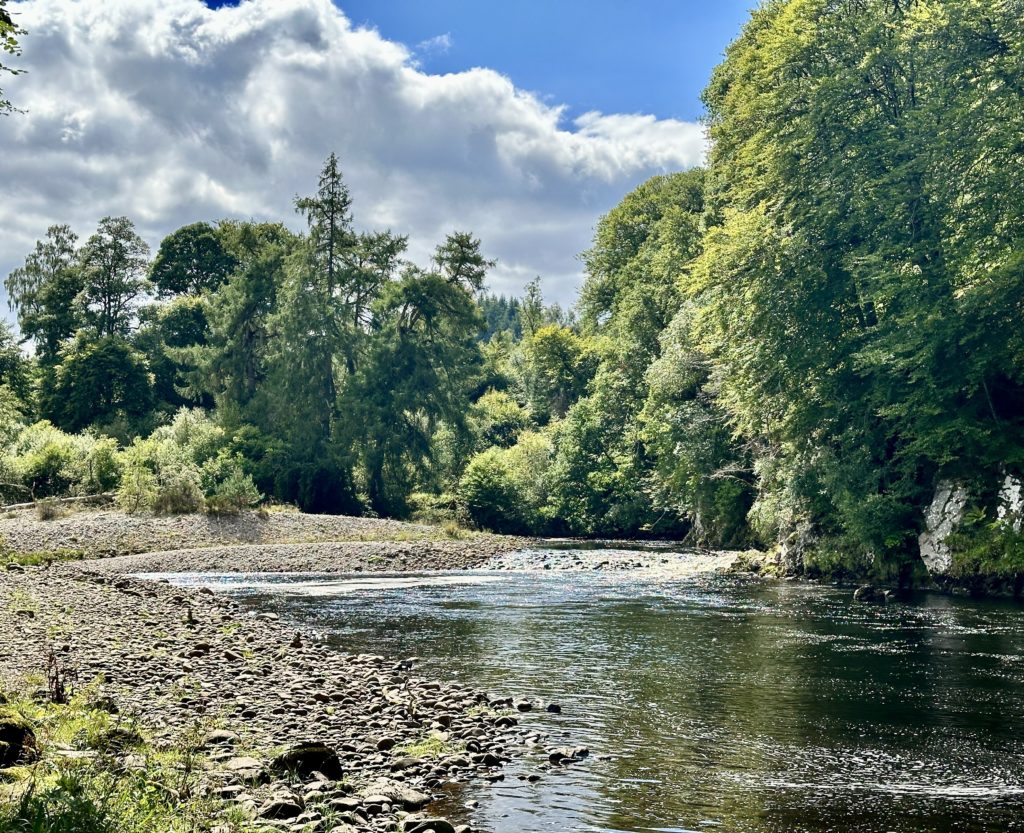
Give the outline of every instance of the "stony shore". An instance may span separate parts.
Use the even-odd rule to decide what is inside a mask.
[[[490,560],[523,545],[518,540],[489,536],[468,540],[446,540],[338,542],[299,544],[260,544],[174,550],[114,557],[90,562],[90,569],[115,574],[174,572],[299,572],[311,573],[402,572],[414,570],[460,570],[480,567]]]
[[[422,819],[434,796],[468,780],[502,778],[503,764],[532,750],[533,769],[520,777],[546,777],[545,770],[583,757],[583,750],[557,749],[538,733],[519,724],[523,712],[550,704],[517,702],[459,684],[432,681],[416,676],[413,662],[399,658],[345,655],[287,627],[270,614],[245,614],[231,599],[130,576],[134,572],[168,570],[311,570],[329,572],[368,570],[459,569],[475,566],[522,543],[487,535],[447,541],[435,528],[356,518],[318,518],[289,514],[236,518],[133,518],[101,511],[48,522],[23,517],[0,521],[7,552],[73,549],[112,557],[39,566],[8,565],[0,575],[0,682],[10,690],[40,688],[53,663],[79,688],[97,682],[99,694],[126,720],[137,721],[157,745],[181,743],[184,736],[199,738],[205,769],[202,789],[249,815],[257,829],[333,831],[400,829],[444,833],[469,819]],[[153,545],[161,551],[139,555]]]
[[[62,550],[79,552],[90,558],[185,549],[199,549],[223,546],[354,541],[380,541],[407,542],[442,539],[445,535],[437,527],[373,518],[307,515],[292,511],[270,512],[250,512],[235,516],[192,515],[157,517],[146,515],[129,515],[117,510],[78,512],[49,521],[39,521],[31,510],[20,510],[0,519],[0,545],[13,552],[26,553]],[[471,539],[479,543],[507,540],[497,536],[473,535]]]

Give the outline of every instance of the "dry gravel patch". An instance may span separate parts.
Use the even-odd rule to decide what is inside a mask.
[[[17,553],[31,553],[64,549],[80,551],[91,557],[244,544],[297,543],[337,541],[388,540],[428,540],[443,535],[437,527],[383,519],[343,516],[308,515],[295,512],[248,512],[235,516],[214,516],[198,514],[175,516],[130,515],[117,510],[81,511],[53,520],[41,521],[30,511],[22,510],[0,520],[0,544]]]

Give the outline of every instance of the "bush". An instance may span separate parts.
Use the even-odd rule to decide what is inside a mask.
[[[519,442],[507,450],[493,447],[473,457],[459,483],[458,496],[464,515],[479,527],[493,531],[513,534],[545,532],[551,524],[551,512],[549,504],[548,473],[553,453],[552,443],[546,433],[530,432],[521,436]]]
[[[62,516],[62,512],[61,505],[59,501],[53,498],[46,498],[36,502],[35,507],[37,518],[42,521],[54,520]]]
[[[116,487],[120,476],[120,464],[115,440],[86,433],[77,435],[68,434],[43,421],[21,428],[6,447],[0,467],[4,480],[8,485],[4,491],[4,498],[39,498],[73,495],[86,495],[106,492]]]
[[[482,528],[497,532],[517,532],[523,527],[523,519],[520,512],[521,498],[504,455],[499,448],[490,448],[471,459],[459,483],[459,495],[466,512],[473,523]]]
[[[439,495],[425,492],[414,492],[409,497],[409,503],[411,511],[411,520],[418,523],[437,525],[448,523],[457,523],[460,515],[460,506],[458,498],[454,495],[447,493],[443,493]]]
[[[243,471],[240,465],[236,465],[223,480],[215,485],[212,493],[206,497],[206,507],[210,513],[220,515],[235,514],[258,505],[263,498],[251,477]]]
[[[176,471],[164,472],[162,481],[158,486],[150,508],[157,514],[188,514],[202,510],[205,505],[205,500],[199,481],[199,474],[194,468],[186,467]]]
[[[206,509],[215,514],[235,513],[257,505],[262,498],[251,476],[244,469],[242,456],[229,451],[227,434],[207,414],[197,409],[181,409],[169,425],[159,428],[148,439],[138,439],[123,453],[124,471],[118,496],[118,506],[129,512],[148,510],[161,514],[183,514]]]
[[[156,479],[152,472],[141,465],[130,465],[125,468],[115,500],[119,508],[130,514],[150,509],[156,497]]]
[[[123,454],[124,470],[117,498],[118,505],[128,513],[147,510],[162,514],[183,514],[203,509],[204,499],[199,468],[189,456],[186,450],[167,437],[161,438],[156,431],[149,439],[135,441]]]
[[[201,473],[195,459],[195,448],[190,446],[188,431],[182,431],[182,423],[189,421],[189,415],[180,414],[173,424],[157,430],[147,439],[138,439],[123,453],[124,469],[117,503],[127,512],[148,510],[161,514],[183,514],[202,510],[205,502]]]

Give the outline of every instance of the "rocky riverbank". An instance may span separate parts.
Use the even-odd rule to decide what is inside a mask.
[[[335,831],[399,829],[445,833],[470,820],[464,809],[462,818],[432,819],[428,811],[436,795],[450,797],[453,786],[475,779],[500,779],[509,760],[524,761],[517,777],[536,779],[585,756],[584,750],[557,747],[520,720],[531,710],[558,706],[511,700],[461,684],[432,681],[416,675],[413,659],[345,655],[285,626],[271,614],[245,614],[233,601],[212,594],[129,577],[133,572],[189,570],[297,570],[331,572],[369,570],[459,569],[474,566],[520,544],[490,535],[450,541],[433,528],[362,519],[331,519],[292,515],[230,519],[190,518],[134,518],[102,511],[49,522],[17,517],[0,523],[8,551],[59,550],[83,543],[89,552],[112,557],[35,567],[9,563],[0,576],[0,681],[5,689],[44,698],[53,693],[54,677],[69,689],[91,692],[126,721],[141,728],[157,749],[192,742],[203,768],[199,789],[224,810],[224,818],[243,818],[247,827],[232,827],[225,821],[220,831],[256,829]],[[307,540],[315,536],[391,537],[399,540],[322,542],[302,545],[269,539],[293,534]],[[60,749],[61,756],[91,755],[88,749]],[[157,542],[164,550],[147,555],[138,551]]]
[[[314,573],[401,572],[416,570],[460,570],[478,568],[501,554],[521,547],[522,543],[516,539],[503,539],[496,536],[482,536],[468,540],[442,540],[339,542],[300,544],[263,544],[176,550],[121,556],[90,562],[90,569],[114,574],[176,572],[303,572]]]
[[[307,515],[292,511],[248,512],[233,516],[193,515],[170,516],[130,515],[116,510],[75,512],[52,520],[39,520],[31,510],[20,510],[0,519],[0,547],[14,553],[36,553],[58,551],[73,551],[90,558],[189,549],[202,549],[243,545],[290,544],[333,542],[412,542],[444,540],[448,537],[443,528],[384,519],[341,516]],[[473,533],[459,532],[478,546],[512,546],[516,539]]]
[[[559,762],[575,757],[572,750],[557,751],[538,733],[518,724],[522,711],[548,705],[512,701],[458,684],[429,681],[414,674],[414,661],[373,656],[345,656],[285,627],[270,615],[246,616],[229,600],[164,584],[98,574],[78,565],[7,571],[0,586],[0,663],[7,688],[46,690],[45,677],[58,673],[70,688],[91,686],[125,718],[138,722],[157,746],[173,747],[185,736],[198,737],[204,760],[203,789],[247,814],[257,825],[272,823],[276,828],[343,831],[393,829],[400,812],[419,810],[430,803],[435,793],[475,778],[500,778],[503,764],[529,751],[539,752],[536,771],[525,777],[543,777],[553,755]],[[432,828],[439,833],[450,828],[437,822]]]

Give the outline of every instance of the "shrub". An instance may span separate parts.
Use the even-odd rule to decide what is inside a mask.
[[[21,428],[7,447],[0,467],[8,484],[7,491],[38,498],[68,495],[85,495],[105,492],[115,487],[120,477],[120,465],[115,441],[109,438],[95,436],[88,433],[76,435],[68,434],[43,421]]]
[[[259,504],[262,498],[252,478],[242,470],[241,466],[236,464],[224,478],[214,486],[213,492],[206,497],[206,506],[208,511],[213,514],[236,514],[244,510],[252,508]]]
[[[62,516],[62,512],[61,505],[59,501],[53,498],[45,498],[36,502],[35,507],[37,518],[42,521],[47,521],[56,519]]]
[[[551,513],[549,502],[548,475],[554,448],[546,433],[529,432],[522,435],[515,445],[507,449],[493,447],[472,458],[459,484],[458,497],[464,514],[477,526],[497,532],[512,533],[541,533],[551,525]]]
[[[162,482],[159,483],[151,508],[157,514],[186,514],[199,511],[205,507],[205,499],[200,485],[198,471],[191,467],[185,467],[176,471],[163,472]]]
[[[479,527],[498,532],[518,532],[523,526],[523,519],[520,510],[522,501],[504,453],[499,448],[491,448],[472,458],[459,482],[459,495],[468,516]]]
[[[458,522],[460,513],[459,501],[456,496],[448,493],[443,493],[439,495],[425,492],[415,492],[408,497],[411,510],[411,518],[414,522],[437,525],[453,522]]]
[[[182,448],[171,439],[158,437],[157,432],[148,439],[135,441],[123,454],[124,470],[117,498],[118,505],[127,512],[148,510],[161,514],[183,514],[203,509],[204,499],[199,468]]]
[[[244,469],[242,456],[229,450],[229,440],[225,432],[210,416],[198,409],[181,409],[170,424],[157,429],[148,439],[138,439],[122,454],[124,470],[118,495],[118,506],[129,512],[148,510],[162,514],[184,514],[205,509],[215,514],[235,513],[256,506],[262,498],[252,478]]]
[[[130,465],[125,468],[115,500],[118,507],[130,514],[150,509],[156,497],[156,479],[152,472],[140,465]]]

